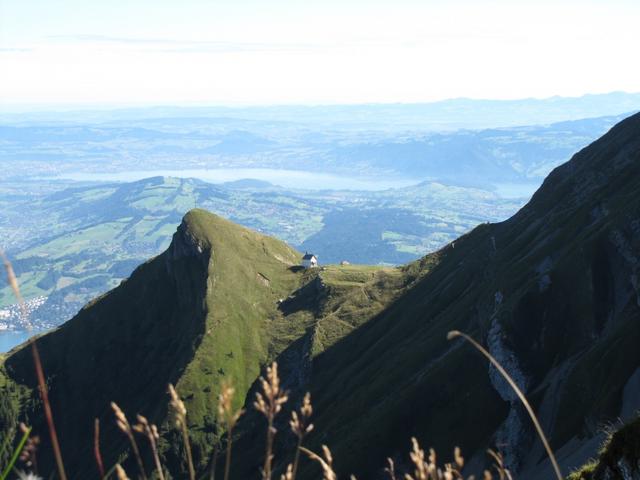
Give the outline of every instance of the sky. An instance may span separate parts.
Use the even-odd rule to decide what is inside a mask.
[[[579,95],[615,91],[640,92],[640,64],[637,60],[637,47],[640,43],[640,0],[522,0],[501,1],[371,0],[106,0],[0,0],[0,102],[4,105],[226,105],[412,103],[460,97],[499,99]]]

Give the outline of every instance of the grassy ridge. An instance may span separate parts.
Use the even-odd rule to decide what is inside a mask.
[[[198,459],[204,463],[208,458],[205,453],[210,449],[213,442],[210,434],[220,386],[225,380],[236,386],[236,405],[242,404],[247,391],[269,358],[273,342],[272,324],[278,321],[277,301],[299,286],[302,275],[291,268],[302,257],[297,252],[279,241],[248,230],[201,210],[193,210],[185,218],[184,223],[196,238],[207,240],[206,249],[212,249],[208,267],[205,333],[192,361],[176,385],[183,396],[193,425],[191,429]],[[300,330],[300,326],[293,324],[289,328]]]
[[[339,474],[357,473],[361,479],[376,476],[386,456],[401,458],[410,435],[444,453],[457,445],[476,458],[499,442],[514,469],[536,467],[544,456],[527,422],[518,422],[519,410],[482,360],[460,343],[445,341],[448,330],[463,330],[486,343],[492,354],[507,367],[533,401],[555,449],[594,434],[593,426],[618,415],[627,379],[640,365],[637,347],[640,321],[637,254],[640,250],[640,114],[625,121],[552,174],[527,206],[505,223],[481,225],[433,255],[401,268],[383,269],[346,265],[306,271],[293,266],[301,256],[283,243],[235,225],[199,209],[186,215],[167,252],[140,267],[127,282],[83,310],[77,317],[41,341],[55,409],[61,416],[61,433],[80,479],[91,468],[87,446],[91,428],[80,419],[104,418],[107,402],[114,399],[129,413],[141,412],[167,429],[164,388],[169,380],[177,384],[187,406],[196,461],[202,469],[217,435],[213,417],[215,396],[224,380],[232,380],[237,388],[235,404],[251,407],[261,366],[275,358],[282,368],[282,378],[293,397],[310,388],[317,414],[309,444],[316,450],[321,443],[331,444]],[[32,378],[24,349],[6,359],[5,389],[13,398],[4,416],[18,415],[38,421]],[[234,472],[238,479],[255,475],[265,424],[249,413],[242,419]],[[166,462],[174,472],[184,471],[178,445],[168,433],[163,446]],[[126,452],[122,440],[107,430],[110,463]],[[309,479],[317,472],[307,465],[300,474]],[[68,405],[82,405],[70,413]]]
[[[108,402],[115,401],[130,415],[140,412],[159,425],[165,420],[166,383],[176,382],[189,407],[197,453],[205,453],[200,447],[211,434],[211,409],[221,380],[230,379],[238,386],[238,403],[243,402],[243,387],[252,382],[269,353],[268,319],[277,314],[276,300],[295,288],[301,275],[289,268],[300,256],[283,243],[250,231],[206,212],[195,210],[186,216],[168,251],[139,267],[130,278],[113,291],[89,304],[73,319],[38,341],[51,389],[52,404],[57,416],[64,454],[75,467],[75,479],[93,471],[90,449],[91,431],[94,417],[102,418],[105,461],[114,462],[127,448],[114,427]],[[14,399],[5,409],[7,417],[27,418],[41,432],[44,426],[39,415],[29,349],[19,349],[6,360],[2,395]],[[45,466],[51,460],[45,454],[41,460]],[[5,432],[11,425],[7,422],[2,425]],[[172,458],[170,447],[166,454]]]
[[[207,184],[198,180],[155,177],[131,183],[70,188],[47,195],[27,196],[28,200],[16,201],[15,196],[0,192],[0,201],[5,217],[0,218],[0,233],[11,241],[8,247],[26,300],[42,295],[50,298],[36,316],[43,322],[56,325],[73,315],[86,301],[115,286],[141,262],[167,248],[177,224],[185,212],[197,205],[256,230],[270,233],[292,244],[319,254],[323,263],[346,259],[352,262],[401,263],[442,244],[481,221],[505,217],[516,209],[520,201],[499,199],[494,193],[476,189],[430,184],[383,192],[294,192],[268,185],[256,188]],[[15,303],[11,290],[0,284],[0,309]],[[22,187],[28,191],[35,187],[28,183]],[[18,184],[12,191],[21,191]]]
[[[139,412],[161,426],[165,434],[159,446],[169,468],[175,472],[184,468],[180,443],[176,441],[166,414],[166,384],[175,383],[188,409],[191,440],[197,467],[204,468],[219,434],[215,422],[215,409],[221,385],[230,381],[236,388],[235,405],[241,406],[264,365],[307,338],[309,351],[314,357],[384,308],[408,284],[402,269],[347,265],[308,270],[297,267],[301,255],[281,241],[251,231],[203,210],[192,210],[185,217],[166,252],[142,265],[115,290],[89,303],[75,318],[38,341],[51,387],[51,397],[66,460],[74,466],[72,478],[81,478],[93,471],[90,449],[92,418],[101,418],[104,461],[111,464],[127,453],[126,442],[114,427],[108,402],[115,401],[130,415]],[[37,431],[44,432],[28,350],[20,348],[9,357],[0,375],[2,396],[10,400],[0,407],[5,432],[17,418],[29,419]],[[43,466],[52,463],[46,452],[41,459]]]
[[[320,354],[314,363],[310,386],[318,412],[315,442],[331,444],[341,474],[353,472],[368,478],[381,468],[383,457],[399,455],[409,434],[445,453],[458,444],[465,452],[478,452],[499,442],[508,446],[507,457],[515,466],[536,465],[545,455],[534,442],[529,422],[506,423],[510,410],[517,419],[518,409],[498,395],[485,364],[472,354],[446,342],[446,331],[459,328],[489,344],[491,351],[519,375],[541,415],[555,448],[596,434],[595,426],[619,415],[625,383],[640,365],[637,343],[640,337],[637,281],[640,246],[639,214],[640,210],[640,115],[633,116],[553,173],[525,208],[505,223],[480,226],[439,252],[437,262],[406,292],[381,313]]]

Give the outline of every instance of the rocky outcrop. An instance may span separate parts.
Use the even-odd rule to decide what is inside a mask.
[[[640,480],[640,417],[614,431],[610,434],[596,460],[589,463],[570,475],[568,480]]]

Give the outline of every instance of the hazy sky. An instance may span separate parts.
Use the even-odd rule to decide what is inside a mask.
[[[640,91],[640,64],[637,50],[640,43],[640,0],[525,1],[343,0],[0,0],[0,101],[7,104],[173,104],[186,103],[229,104],[416,102],[464,96],[478,98],[512,98],[601,93],[615,90]]]

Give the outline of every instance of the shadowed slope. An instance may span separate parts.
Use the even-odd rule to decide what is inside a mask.
[[[513,468],[525,474],[538,468],[545,455],[518,403],[507,388],[472,350],[445,340],[447,330],[465,330],[481,340],[508,369],[531,398],[556,449],[573,440],[579,444],[597,433],[598,424],[618,416],[625,400],[622,393],[629,378],[640,366],[640,288],[640,114],[624,121],[550,175],[528,205],[506,223],[482,225],[439,252],[437,265],[417,284],[390,307],[315,359],[310,385],[317,412],[315,442],[331,445],[340,472],[367,478],[382,467],[382,459],[407,451],[409,436],[416,435],[422,444],[436,446],[439,452],[450,452],[456,444],[468,455],[478,452],[478,462],[485,447],[500,447]]]
[[[63,455],[71,465],[72,479],[94,473],[91,454],[93,417],[102,419],[105,460],[111,464],[124,446],[124,438],[116,434],[108,402],[114,400],[128,412],[140,412],[157,421],[165,409],[157,399],[164,399],[167,382],[175,382],[194,355],[204,333],[207,310],[205,302],[207,274],[211,247],[200,244],[184,226],[175,236],[170,250],[141,266],[117,288],[83,308],[78,315],[57,330],[37,340],[50,389],[50,396],[63,449]],[[38,402],[30,348],[22,348],[10,356],[5,363],[7,374],[16,382],[32,388],[27,414],[43,438],[46,427],[37,409]],[[50,450],[46,445],[41,450],[46,455]],[[51,459],[44,457],[43,467]]]
[[[527,206],[505,223],[482,225],[436,253],[397,270],[345,265],[311,273],[290,267],[300,256],[281,242],[237,226],[198,209],[186,215],[168,251],[139,268],[122,286],[85,308],[74,320],[42,339],[43,358],[66,455],[77,470],[76,479],[91,471],[90,426],[94,415],[106,417],[108,401],[115,399],[131,415],[139,411],[159,423],[165,422],[166,382],[175,381],[187,407],[197,467],[203,469],[215,436],[215,401],[221,382],[232,379],[237,389],[236,405],[253,401],[251,390],[263,364],[276,357],[282,363],[283,380],[294,396],[310,387],[317,414],[311,445],[330,444],[341,474],[356,472],[361,479],[378,474],[386,456],[398,456],[400,466],[411,435],[445,453],[458,444],[470,459],[471,468],[480,464],[487,446],[498,446],[520,478],[540,478],[544,454],[511,391],[469,347],[444,340],[449,329],[464,330],[482,341],[511,374],[533,402],[554,447],[580,450],[596,432],[600,423],[638,407],[638,396],[626,394],[630,380],[640,367],[640,147],[640,114],[624,121],[551,174]],[[17,414],[42,428],[27,349],[18,350],[5,362],[8,379],[0,376],[0,387],[12,400],[0,408],[3,430]],[[238,479],[255,475],[264,423],[248,414],[239,429],[244,434],[233,470]],[[163,448],[167,463],[175,473],[182,471],[179,442],[166,433]],[[109,421],[104,443],[110,463],[125,450]],[[309,478],[316,473],[308,463],[301,473]],[[582,460],[560,456],[568,464]]]
[[[86,478],[94,473],[91,450],[93,417],[102,419],[105,462],[111,465],[126,448],[124,437],[116,432],[109,402],[116,401],[130,417],[139,412],[160,425],[165,420],[168,382],[176,383],[187,404],[193,428],[195,457],[200,462],[204,443],[211,440],[211,425],[205,417],[213,412],[217,389],[225,377],[237,384],[240,400],[266,360],[270,339],[266,332],[268,319],[277,314],[276,299],[296,287],[299,277],[288,268],[299,255],[281,242],[248,230],[201,210],[195,210],[186,215],[166,252],[141,266],[117,288],[87,305],[71,320],[55,331],[38,340],[65,459],[72,478]],[[30,350],[24,346],[13,352],[4,363],[7,379],[3,379],[3,394],[14,398],[2,416],[9,419],[17,415],[31,423],[43,438],[47,438],[39,408]],[[173,442],[165,452],[170,466],[177,467],[177,447]],[[44,444],[42,466],[45,471],[51,459],[46,456],[50,449]]]

